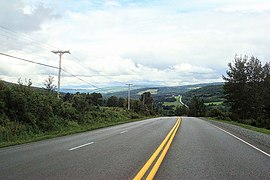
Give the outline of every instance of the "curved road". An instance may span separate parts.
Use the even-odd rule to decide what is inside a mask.
[[[120,125],[88,132],[32,143],[5,148],[0,148],[0,179],[132,179],[146,162],[169,132],[177,120],[177,117],[169,118],[158,118]],[[229,135],[206,121],[195,118],[188,118],[184,117],[170,148],[154,179],[269,179],[270,175],[270,157]]]

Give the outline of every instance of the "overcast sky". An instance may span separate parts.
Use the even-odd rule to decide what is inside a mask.
[[[58,56],[49,51],[54,50],[70,50],[71,55],[67,54],[63,55],[63,68],[73,74],[88,82],[100,87],[116,85],[124,85],[127,81],[138,85],[143,84],[170,85],[169,86],[222,81],[222,77],[226,72],[227,64],[232,61],[236,53],[256,56],[263,62],[270,61],[270,0],[217,0],[213,1],[207,0],[143,0],[139,1],[127,0],[27,0],[0,0],[0,52],[54,66],[58,66]],[[0,79],[12,82],[17,82],[18,77],[32,79],[34,86],[41,86],[45,78],[51,75],[57,80],[57,70],[28,63],[0,55]],[[62,87],[75,86],[91,87],[89,85],[64,73],[61,81]]]

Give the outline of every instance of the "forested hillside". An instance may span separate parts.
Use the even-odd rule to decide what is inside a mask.
[[[188,103],[192,98],[193,97],[195,96],[204,100],[205,103],[218,102],[224,101],[224,94],[223,85],[209,85],[211,86],[207,86],[192,90],[189,91],[182,94],[182,100],[184,103]]]
[[[149,99],[151,101],[144,102],[141,100],[132,100],[131,103],[132,108],[129,112],[126,108],[126,100],[124,99],[113,96],[105,99],[100,93],[88,93],[64,94],[61,98],[57,98],[55,91],[53,89],[53,85],[48,80],[46,85],[47,89],[35,88],[31,87],[32,84],[30,80],[23,84],[20,80],[18,85],[7,83],[0,81],[0,145],[8,144],[10,142],[26,141],[37,136],[43,136],[47,134],[65,134],[72,131],[77,132],[129,121],[155,114],[156,113],[152,105],[151,96],[150,94],[148,99],[144,99],[144,101]]]
[[[223,84],[218,82],[216,83],[206,83],[190,85],[176,86],[171,86],[154,87],[140,88],[133,90],[131,90],[131,97],[135,99],[140,97],[140,92],[149,91],[156,91],[156,93],[154,95],[152,92],[152,95],[156,100],[164,98],[173,96],[180,95],[191,90],[197,89],[203,87],[213,85],[219,85]],[[108,97],[113,96],[122,97],[126,98],[127,96],[127,89],[126,91],[122,91],[110,93],[104,93],[103,95],[104,97]]]

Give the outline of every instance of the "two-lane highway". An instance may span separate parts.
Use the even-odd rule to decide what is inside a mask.
[[[54,139],[7,148],[0,149],[0,179],[132,179],[160,143],[170,130],[178,118],[156,118],[137,122],[120,125],[88,132]]]
[[[156,179],[232,179],[270,179],[270,157],[244,143],[213,125],[203,120],[196,118],[186,117],[182,119],[182,124],[172,146],[171,147],[156,176]]]
[[[158,118],[115,126],[78,134],[22,145],[0,149],[0,179],[130,179],[134,178],[177,122],[177,117],[171,117],[169,118]],[[209,123],[203,120],[196,118],[189,118],[183,117],[182,121],[169,150],[156,174],[155,179],[269,179],[270,175],[270,157],[257,150],[226,133]]]

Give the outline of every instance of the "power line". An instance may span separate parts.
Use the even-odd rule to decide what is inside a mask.
[[[84,82],[98,89],[102,89],[98,87],[82,79],[75,75],[70,73],[62,68],[62,72],[63,71],[70,75],[71,76],[75,77],[83,82]]]
[[[23,58],[17,57],[3,53],[0,52],[0,55],[6,56],[12,58],[24,61],[35,64],[44,66],[56,69],[58,69],[58,67],[53,66],[41,63],[29,60]]]
[[[55,69],[59,69],[58,67],[49,65],[47,64],[45,64],[37,62],[22,58],[14,56],[4,53],[1,53],[0,51],[0,55],[1,55],[12,58],[27,62],[43,66]],[[62,68],[61,69],[61,70],[73,77],[74,77],[85,83],[90,85],[98,89],[102,89],[100,88],[99,87],[92,84],[88,82],[73,74]]]
[[[24,39],[26,43],[32,43],[27,45],[35,47],[37,47],[47,51],[51,51],[53,49],[59,49],[58,47],[50,45],[51,44],[46,45],[44,42],[43,46],[41,43],[43,42],[39,42],[32,38],[28,35],[24,33],[15,31],[1,25],[0,26],[0,31],[7,34],[0,34],[0,36],[4,36],[4,37],[13,39],[17,40],[17,38],[22,38],[23,41]],[[71,56],[76,60],[76,64],[80,65],[83,69],[86,69],[85,65],[82,64],[78,61],[80,61],[76,56],[72,55]],[[43,56],[43,58],[49,59],[52,60],[52,58],[47,57]],[[35,55],[38,56],[40,55]]]
[[[14,36],[14,35],[20,38],[22,38],[27,41],[33,43],[38,44],[35,46],[37,46],[47,51],[52,49],[56,48],[56,47],[49,45],[45,45],[47,44],[39,45],[42,43],[35,40],[29,36],[24,33],[15,31],[8,28],[0,25],[0,31],[2,28],[2,32],[7,33],[13,36],[7,36],[12,38],[15,39]]]

